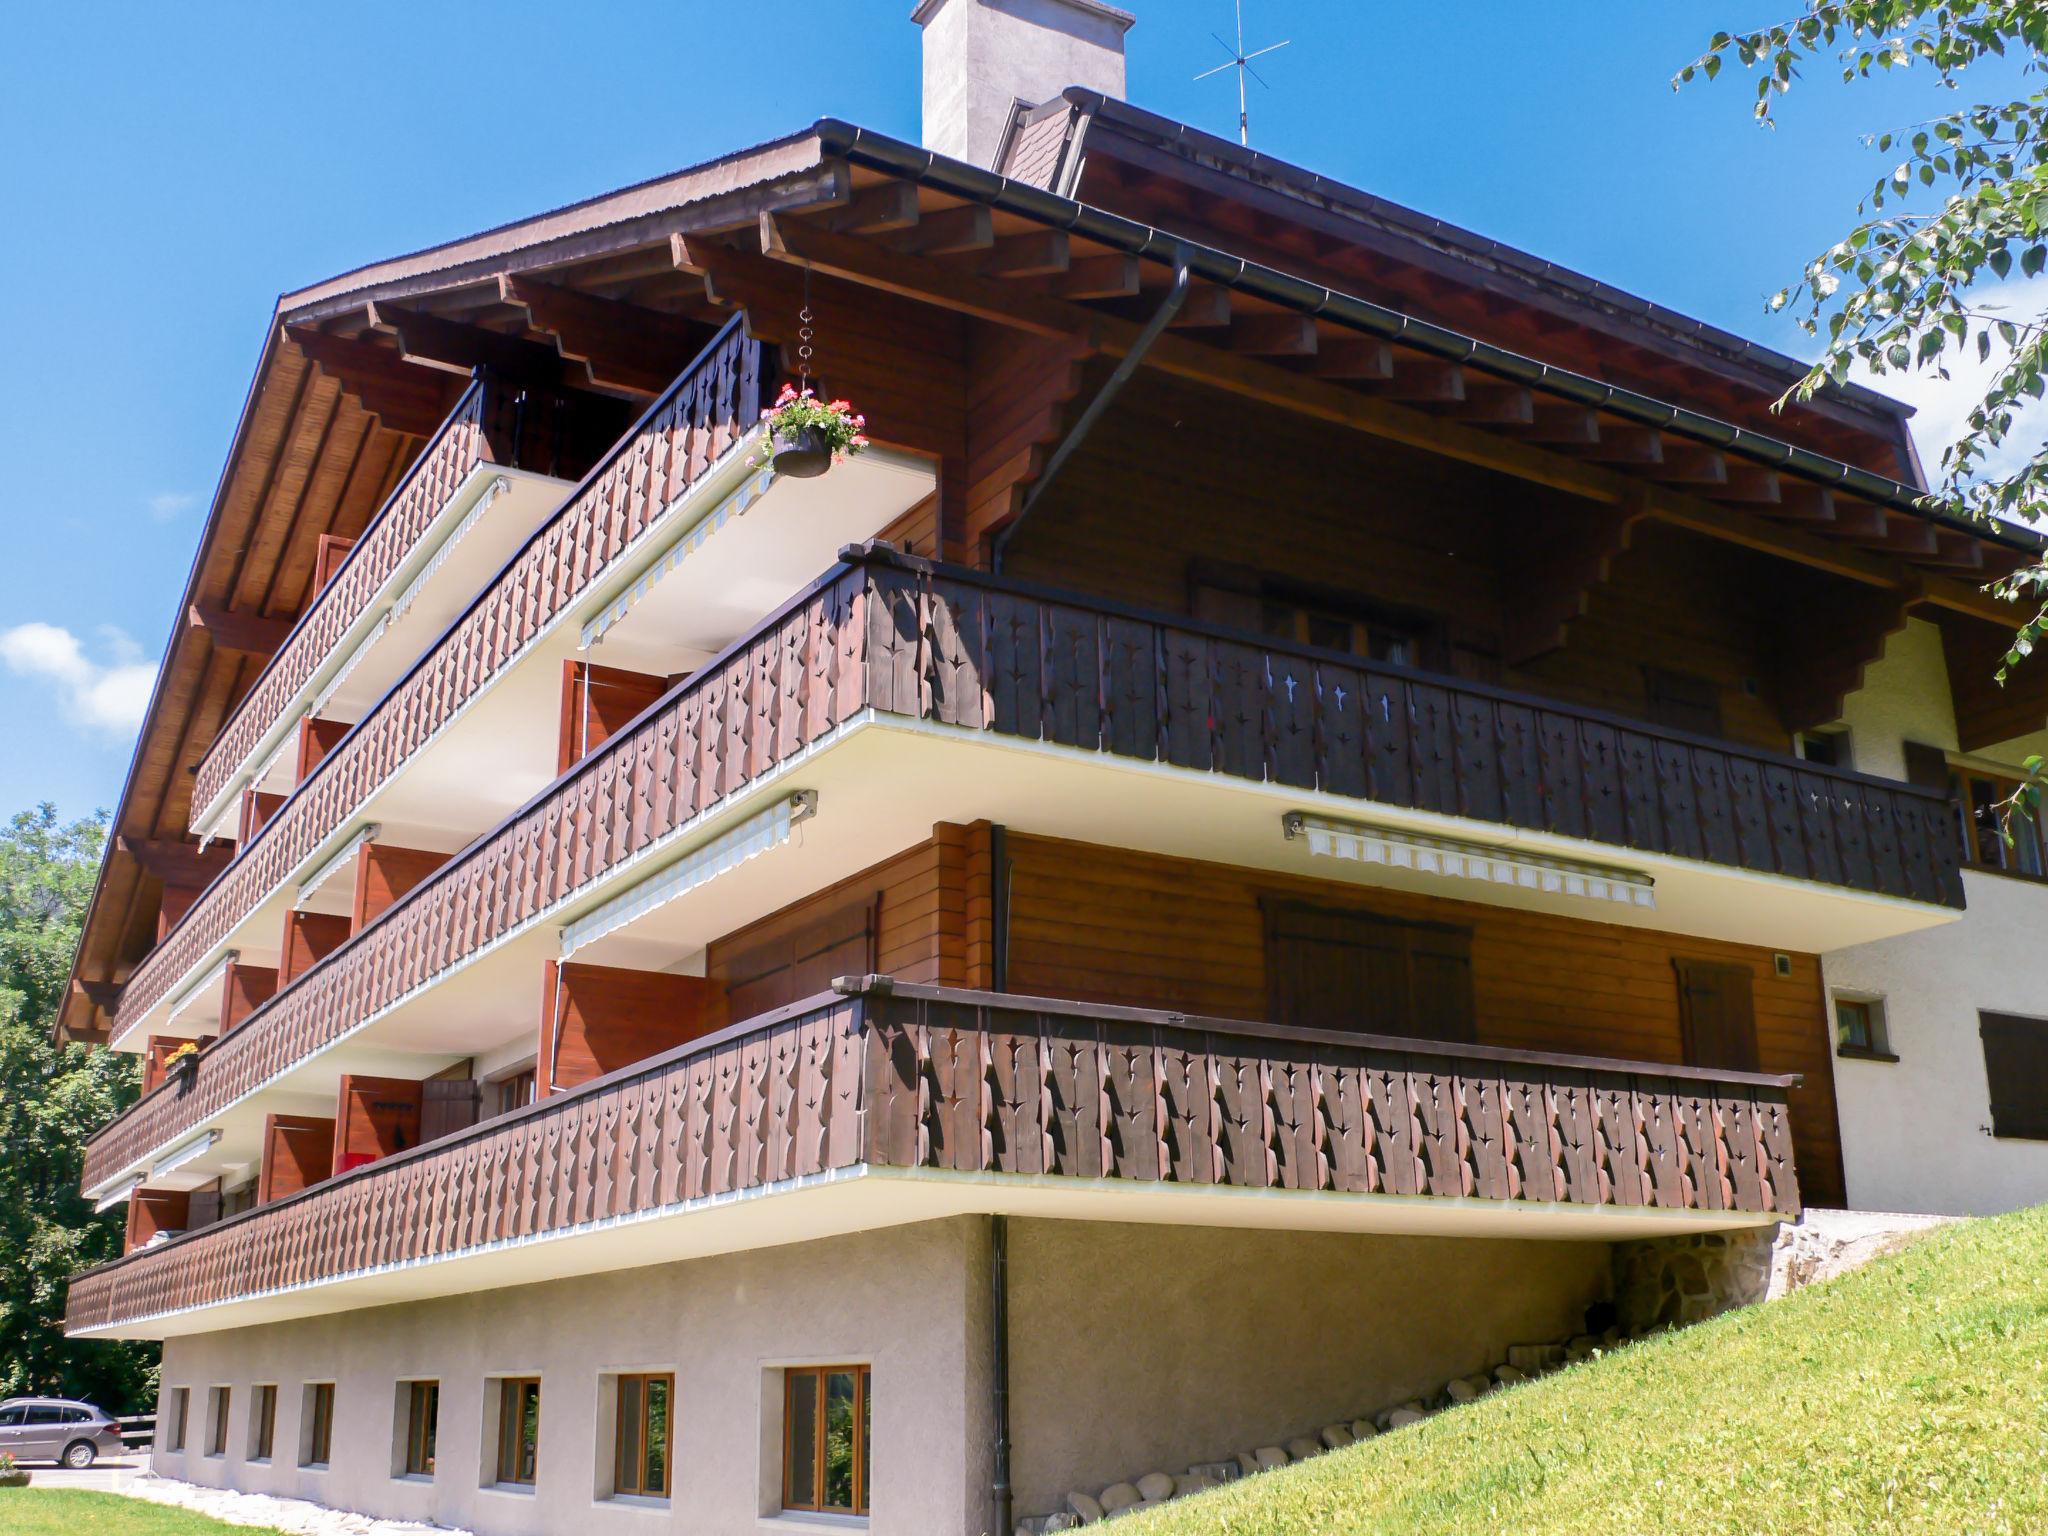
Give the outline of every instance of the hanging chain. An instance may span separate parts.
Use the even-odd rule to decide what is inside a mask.
[[[803,269],[803,306],[800,312],[799,346],[797,350],[800,378],[800,389],[805,391],[809,388],[814,332],[813,323],[814,317],[810,302],[811,270],[807,264]]]

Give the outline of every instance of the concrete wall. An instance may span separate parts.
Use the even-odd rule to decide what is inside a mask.
[[[1016,1220],[1010,1225],[1013,1482],[1020,1516],[1055,1511],[1070,1488],[1095,1489],[1154,1470],[1181,1473],[1193,1462],[1219,1459],[1438,1389],[1447,1378],[1501,1362],[1510,1343],[1559,1341],[1581,1330],[1585,1306],[1608,1293],[1611,1249],[1605,1244],[1416,1238]]]
[[[780,1466],[781,1364],[870,1362],[873,1367],[873,1531],[935,1536],[987,1529],[988,1448],[986,1223],[962,1219],[595,1277],[166,1341],[162,1385],[193,1390],[186,1451],[156,1453],[152,1464],[163,1476],[310,1498],[332,1506],[495,1533],[600,1536],[612,1532],[756,1532],[775,1505]],[[665,1506],[597,1500],[604,1376],[625,1369],[675,1372],[674,1496]],[[532,1493],[482,1490],[488,1377],[534,1374],[543,1382],[537,1483]],[[392,1476],[397,1383],[410,1377],[441,1382],[437,1473],[430,1482]],[[299,1468],[305,1382],[336,1382],[331,1471]],[[274,1458],[266,1465],[247,1460],[255,1384],[279,1385]],[[232,1387],[227,1455],[206,1457],[208,1388]]]
[[[1823,956],[1823,981],[1830,991],[1881,998],[1894,1063],[1837,1056],[1834,1063],[1849,1204],[1857,1209],[1985,1215],[2048,1200],[2048,1144],[1991,1138],[1989,1096],[1978,1026],[1978,1010],[2048,1016],[2048,887],[1996,874],[1965,872],[1966,913],[1959,922]],[[1916,619],[1892,639],[1843,709],[1859,771],[1904,777],[1903,741],[1912,740],[1954,751],[1958,740],[1938,629]],[[1983,760],[2017,765],[2040,744],[2032,739],[2005,745]]]

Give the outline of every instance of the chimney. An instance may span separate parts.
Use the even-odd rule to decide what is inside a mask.
[[[1075,84],[1120,99],[1125,91],[1124,36],[1136,18],[1099,0],[920,0],[911,18],[923,29],[922,107],[924,147],[985,168],[991,166],[1016,104],[1041,105]]]

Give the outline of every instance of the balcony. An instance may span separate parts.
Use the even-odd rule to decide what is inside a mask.
[[[76,1276],[66,1323],[72,1335],[157,1337],[579,1274],[980,1210],[1057,1217],[1384,1232],[1611,1239],[1757,1225],[1800,1211],[1784,1096],[1791,1079],[1457,1046],[892,983],[875,976],[837,982],[834,993],[735,1026],[567,1093]]]
[[[873,550],[856,553],[675,689],[530,805],[443,866],[342,948],[203,1050],[188,1078],[156,1088],[88,1145],[84,1186],[103,1194],[204,1131],[218,1140],[187,1172],[198,1179],[252,1160],[265,1113],[293,1094],[330,1103],[341,1071],[423,1076],[502,1041],[549,957],[660,970],[728,931],[914,845],[939,821],[999,820],[1024,831],[1241,865],[1445,891],[1444,875],[1322,858],[1283,832],[1308,808],[1330,817],[1370,811],[1409,830],[1487,835],[1516,857],[1562,869],[1624,853],[1658,894],[1654,909],[1511,883],[1456,882],[1465,898],[1813,952],[1948,920],[1958,896],[1952,825],[1937,795],[1516,696],[1095,605]],[[813,811],[796,840],[768,824],[797,800]]]

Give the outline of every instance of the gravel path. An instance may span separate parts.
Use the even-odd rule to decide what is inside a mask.
[[[378,1519],[367,1515],[334,1509],[305,1500],[207,1487],[165,1478],[143,1471],[127,1479],[116,1491],[128,1496],[186,1508],[232,1524],[274,1528],[295,1536],[471,1536],[444,1526]]]

